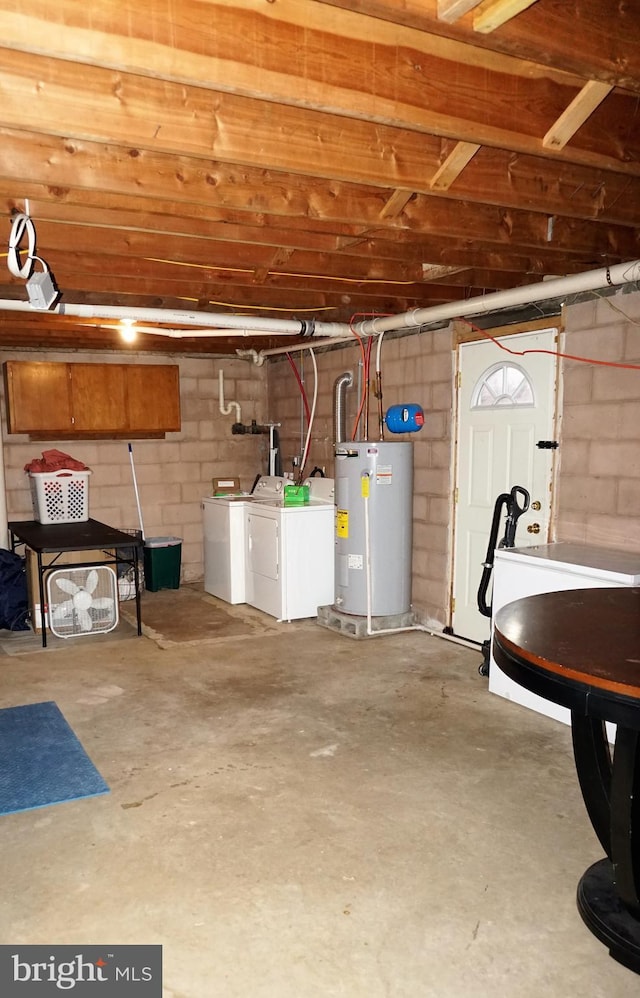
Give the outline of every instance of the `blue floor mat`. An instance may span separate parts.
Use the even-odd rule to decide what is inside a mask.
[[[38,808],[61,802],[108,793],[110,789],[93,764],[57,706],[54,702],[44,702],[0,710],[0,815]]]

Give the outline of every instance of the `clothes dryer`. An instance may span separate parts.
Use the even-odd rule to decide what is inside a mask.
[[[303,483],[309,487],[309,502],[302,505],[286,505],[284,498],[264,497],[262,490],[255,489],[260,497],[245,508],[246,525],[246,602],[282,621],[315,617],[319,606],[330,605],[334,599],[335,526],[334,481],[326,478],[310,478]]]

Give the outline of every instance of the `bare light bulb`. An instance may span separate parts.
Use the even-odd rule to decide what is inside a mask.
[[[137,331],[135,327],[135,320],[131,319],[122,319],[120,322],[120,335],[122,340],[127,343],[134,343],[137,338]]]

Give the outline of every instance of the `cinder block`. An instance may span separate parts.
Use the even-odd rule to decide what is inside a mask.
[[[388,630],[400,630],[412,627],[416,622],[413,612],[384,616],[376,616],[371,618],[371,633],[368,632],[368,623],[367,618],[344,613],[337,610],[332,606],[318,607],[317,621],[320,625],[349,637],[357,639],[370,638],[383,635]]]

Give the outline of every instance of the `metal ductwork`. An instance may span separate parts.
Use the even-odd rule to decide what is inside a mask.
[[[335,379],[334,386],[333,437],[335,445],[346,440],[346,389],[353,385],[353,375],[349,372],[344,372]]]

